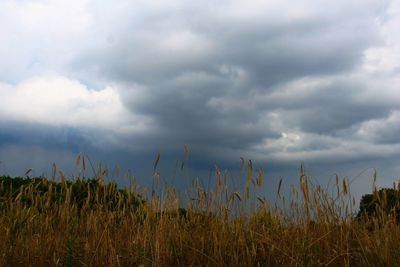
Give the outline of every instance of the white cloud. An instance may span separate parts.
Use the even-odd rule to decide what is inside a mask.
[[[0,120],[4,120],[45,124],[55,126],[84,127],[95,127],[120,131],[131,129],[127,132],[144,130],[145,126],[145,119],[136,117],[129,112],[122,103],[118,92],[114,87],[110,86],[98,91],[92,90],[77,81],[68,79],[61,76],[42,76],[29,79],[14,86],[9,84],[0,84],[0,98],[2,102],[0,106]]]
[[[253,158],[266,161],[283,161],[294,162],[300,160],[310,162],[325,162],[329,161],[333,163],[341,162],[345,162],[349,160],[358,160],[371,157],[388,158],[399,155],[400,144],[376,144],[365,138],[358,138],[361,136],[342,138],[344,137],[333,137],[301,132],[291,132],[289,133],[282,133],[281,137],[277,139],[267,139],[261,144],[254,147],[254,153]]]
[[[86,7],[88,1],[76,1],[72,4],[68,0],[52,1],[45,0],[41,1],[24,1],[2,0],[0,3],[0,55],[1,59],[0,68],[0,80],[7,81],[14,83],[46,71],[62,71],[86,42],[88,30],[92,24],[92,16],[87,12]]]
[[[399,32],[400,18],[400,1],[391,1],[391,2],[384,16],[377,20],[379,27],[380,33],[383,39],[382,45],[371,47],[365,51],[365,58],[363,68],[367,73],[385,75],[394,71],[400,72],[400,38]]]

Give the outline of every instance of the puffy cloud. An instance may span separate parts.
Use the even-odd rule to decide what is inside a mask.
[[[71,80],[61,76],[42,76],[32,78],[22,82],[14,86],[9,84],[0,84],[0,99],[2,99],[2,104],[0,107],[0,118],[2,121],[34,123],[50,126],[69,127],[88,127],[113,130],[117,132],[129,129],[139,131],[145,129],[146,118],[135,117],[134,114],[130,113],[122,103],[117,90],[110,85],[102,90],[92,90],[75,80]]]
[[[0,66],[0,82],[17,83],[23,80],[30,78],[35,75],[40,75],[45,71],[64,71],[67,63],[73,59],[76,53],[87,39],[87,31],[93,21],[90,13],[86,12],[85,8],[88,1],[79,1],[72,4],[70,1],[49,1],[45,0],[27,1],[18,1],[6,0],[0,2],[0,56],[2,59]]]

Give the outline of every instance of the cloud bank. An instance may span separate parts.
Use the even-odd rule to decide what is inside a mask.
[[[44,151],[58,149],[70,153],[83,150],[102,156],[105,160],[140,161],[161,150],[171,162],[180,157],[183,144],[189,144],[193,152],[191,167],[199,171],[207,170],[212,162],[233,168],[241,155],[253,159],[279,173],[279,168],[298,165],[301,161],[318,166],[331,165],[347,173],[354,173],[364,164],[368,167],[384,168],[389,180],[395,178],[400,151],[400,97],[398,85],[400,81],[400,40],[397,27],[400,22],[400,1],[296,1],[224,1],[216,4],[209,0],[198,3],[175,1],[120,1],[114,4],[103,1],[5,1],[0,4],[1,57],[0,70],[0,150],[22,151],[24,147],[33,146]],[[29,130],[21,134],[21,126]],[[2,161],[8,160],[4,152]]]

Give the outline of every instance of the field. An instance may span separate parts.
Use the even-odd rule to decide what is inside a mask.
[[[387,193],[379,194],[377,190],[369,196],[381,204],[373,206],[372,212],[358,212],[358,205],[349,193],[348,180],[337,177],[333,188],[325,189],[318,185],[313,185],[301,167],[298,186],[292,188],[290,196],[282,196],[281,182],[276,190],[276,201],[270,202],[257,192],[264,182],[262,170],[253,170],[251,160],[244,167],[244,188],[237,190],[228,187],[228,176],[216,168],[213,187],[209,190],[204,188],[199,181],[193,180],[193,187],[184,194],[176,192],[174,188],[156,187],[141,191],[132,178],[130,188],[118,188],[115,183],[105,182],[108,172],[100,167],[92,180],[81,177],[66,177],[54,169],[53,177],[29,179],[1,177],[0,190],[0,266],[400,266],[400,229],[396,220],[396,209],[388,209]],[[159,186],[159,177],[155,172],[154,179]],[[364,211],[371,211],[370,205]]]

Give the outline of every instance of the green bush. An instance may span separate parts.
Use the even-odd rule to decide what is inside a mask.
[[[371,194],[363,195],[360,201],[360,209],[358,215],[359,218],[364,217],[383,219],[385,218],[392,217],[396,218],[397,223],[400,223],[400,190],[391,188],[384,188]]]
[[[143,201],[139,196],[135,196],[126,189],[119,189],[114,181],[105,185],[95,179],[80,179],[72,182],[68,181],[60,182],[50,181],[43,177],[33,178],[24,178],[18,177],[12,178],[8,176],[2,176],[0,179],[0,198],[2,205],[12,201],[18,200],[24,205],[29,207],[32,206],[34,201],[40,201],[42,205],[35,205],[36,207],[40,206],[53,207],[63,204],[75,205],[80,210],[84,207],[90,209],[98,207],[106,208],[109,210],[114,210],[118,208],[122,205],[137,208]]]

